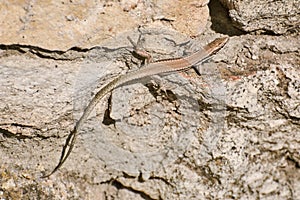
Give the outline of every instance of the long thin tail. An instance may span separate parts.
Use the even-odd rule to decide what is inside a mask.
[[[119,76],[111,82],[105,86],[99,91],[97,93],[93,98],[85,109],[81,117],[77,122],[73,129],[68,136],[62,150],[61,155],[61,156],[57,165],[52,171],[52,172],[46,175],[41,177],[41,178],[45,178],[50,176],[58,170],[63,164],[69,156],[73,148],[78,135],[78,132],[96,105],[105,95],[111,91],[117,86],[118,86],[118,82],[122,76]]]

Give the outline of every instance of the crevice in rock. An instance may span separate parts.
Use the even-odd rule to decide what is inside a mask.
[[[289,155],[287,156],[287,160],[293,163],[295,167],[295,168],[300,169],[300,164],[297,160],[297,158],[296,160],[293,156]]]
[[[233,26],[233,23],[230,18],[228,14],[228,10],[225,10],[227,9],[223,7],[219,0],[211,0],[208,5],[210,11],[211,21],[212,22],[211,29],[215,31],[216,32],[224,34],[231,36],[237,36],[242,35],[247,33],[245,32],[244,32]]]
[[[118,189],[118,190],[125,189],[130,191],[131,192],[139,194],[143,199],[148,200],[155,200],[149,196],[149,195],[142,191],[137,190],[131,187],[126,186],[124,185],[120,182],[116,180],[114,180],[113,182],[112,180],[112,185]]]
[[[15,134],[5,129],[0,128],[0,133],[2,133],[4,137],[11,138],[15,138],[19,140],[30,139],[37,138],[46,139],[49,138],[41,135],[31,136],[24,135],[21,133],[17,133]]]
[[[19,140],[28,139],[38,138],[43,139],[47,139],[51,137],[49,136],[45,136],[41,134],[35,134],[34,136],[24,135],[21,133],[14,133],[6,129],[2,128],[0,128],[0,133],[2,133],[4,137],[11,138],[15,138]],[[16,123],[12,123],[10,124],[0,124],[3,125],[7,125],[16,127],[25,128],[29,128],[34,130],[38,130],[36,131],[41,132],[41,130],[33,126],[21,124]]]
[[[19,52],[21,54],[30,53],[39,57],[39,58],[55,60],[60,61],[58,60],[65,61],[72,61],[87,57],[87,53],[88,53],[93,50],[105,52],[103,53],[109,53],[123,49],[127,49],[129,47],[123,47],[113,48],[94,46],[96,47],[87,48],[73,47],[65,51],[57,50],[50,50],[35,46],[30,45],[14,44],[8,45],[0,44],[0,50],[4,50],[7,51],[11,50]]]
[[[169,181],[164,178],[156,176],[152,176],[148,179],[151,180],[158,180],[163,182],[167,185],[173,187],[171,188],[176,188],[176,186],[169,182],[167,182]]]
[[[14,44],[8,45],[0,44],[0,49],[3,50],[16,50],[22,53],[25,53],[24,49],[29,49],[33,50],[40,51],[48,53],[54,53],[61,54],[65,53],[65,51],[61,51],[55,50],[57,51],[53,50],[54,51],[49,50],[34,46],[28,45]]]

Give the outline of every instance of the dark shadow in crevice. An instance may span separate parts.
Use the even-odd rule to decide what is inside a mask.
[[[219,0],[210,0],[210,2],[208,5],[210,12],[211,20],[212,24],[211,27],[215,32],[225,34],[231,36],[236,36],[246,34],[246,32],[244,32],[233,26],[234,23],[233,22],[230,18],[228,14],[228,10],[225,8],[223,6],[220,2]]]
[[[119,190],[127,190],[135,194],[139,194],[142,199],[149,200],[153,200],[153,198],[151,198],[151,196],[142,191],[136,190],[130,187],[124,185],[120,182],[116,180],[114,180],[113,182],[112,180],[112,185],[118,189]]]
[[[110,116],[111,111],[112,107],[111,109],[112,103],[112,97],[111,94],[108,100],[108,106],[106,110],[105,111],[102,123],[104,123],[102,124],[109,126],[107,125],[115,124],[116,120],[112,119]]]

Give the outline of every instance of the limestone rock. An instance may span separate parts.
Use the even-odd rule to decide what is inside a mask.
[[[220,0],[223,4],[229,11],[229,15],[234,22],[236,27],[246,32],[270,33],[279,34],[284,34],[299,33],[300,27],[300,2],[296,0],[280,0],[282,1],[264,0]]]
[[[247,5],[240,1],[227,5],[232,10],[239,8],[234,17],[244,22],[240,28],[245,31],[256,31],[257,35],[245,34],[232,28],[231,21],[226,20],[226,11],[215,2],[208,4],[212,20],[206,25],[207,1],[153,1],[149,0],[93,1],[71,1],[1,1],[0,62],[0,199],[182,199],[294,199],[300,196],[300,122],[300,68],[299,51],[300,41],[295,24],[287,28],[288,21],[283,20],[282,15],[277,15],[261,8],[262,2],[256,2],[261,12],[252,4]],[[131,55],[132,47],[127,39],[128,35],[135,41],[141,34],[143,47],[152,54],[154,60],[178,57],[192,53],[208,42],[224,34],[231,36],[228,43],[214,57],[199,65],[200,77],[194,70],[148,78],[119,87],[100,101],[82,128],[70,156],[59,171],[48,178],[42,180],[41,175],[50,172],[57,163],[67,136],[88,102],[98,90],[117,76],[130,70],[136,70],[141,61]],[[288,1],[273,1],[272,5],[287,4],[282,6],[287,14],[294,9]],[[258,14],[264,14],[273,26],[268,29]],[[253,15],[249,15],[248,8],[253,8]],[[257,30],[267,30],[261,36]],[[132,28],[143,24],[139,29]],[[274,35],[275,32],[286,35]],[[206,27],[202,35],[202,27]],[[285,13],[278,9],[278,13]]]
[[[208,13],[207,0],[199,1],[194,0],[185,2],[177,1],[162,1],[158,6],[152,1],[123,1],[119,2],[113,1],[69,1],[65,0],[61,1],[18,1],[0,1],[0,43],[7,45],[19,44],[25,46],[32,46],[41,48],[45,50],[50,50],[65,51],[74,47],[78,47],[83,49],[90,48],[101,44],[104,40],[120,35],[141,25],[158,22],[153,24],[161,25],[166,20],[174,24],[175,29],[185,34],[194,36],[203,32],[208,18]]]

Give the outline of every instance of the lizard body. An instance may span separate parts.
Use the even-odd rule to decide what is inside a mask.
[[[96,105],[106,94],[110,92],[114,89],[130,81],[153,75],[160,74],[168,72],[178,71],[189,68],[198,63],[204,60],[216,52],[224,46],[228,40],[228,37],[222,37],[216,39],[202,48],[198,51],[188,56],[180,58],[162,60],[150,63],[143,67],[138,70],[127,73],[116,78],[106,85],[98,92],[96,94],[85,109],[80,119],[78,120],[73,129],[68,136],[65,144],[63,148],[61,157],[58,164],[50,174],[43,176],[44,177],[48,177],[59,169],[66,160],[70,154],[74,146],[79,130],[90,114]],[[70,147],[67,149],[68,145]]]

